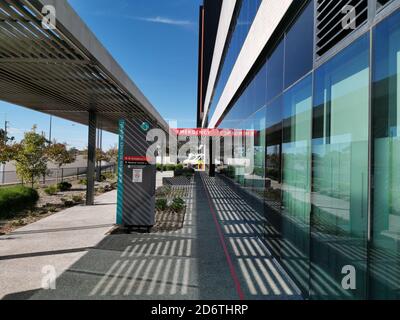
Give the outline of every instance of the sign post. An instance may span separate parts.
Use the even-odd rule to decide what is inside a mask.
[[[126,228],[129,232],[133,229],[145,229],[149,232],[151,228],[155,223],[155,199],[156,177],[156,165],[152,163],[151,159],[146,157],[147,148],[150,146],[146,139],[147,132],[151,129],[151,124],[135,120],[121,120],[120,125],[119,165],[118,186],[117,224]]]

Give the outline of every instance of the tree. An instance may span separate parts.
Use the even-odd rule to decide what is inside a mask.
[[[14,145],[14,153],[12,159],[15,161],[17,174],[23,181],[29,181],[33,187],[39,178],[46,174],[47,170],[47,142],[46,138],[36,132],[36,126],[34,126],[31,131],[24,133],[24,139],[18,144]]]
[[[109,149],[106,153],[108,158],[108,162],[112,162],[116,163],[118,161],[118,157],[119,151],[118,153],[118,148],[117,146],[113,146],[113,147]]]
[[[0,143],[2,143],[6,144],[11,141],[14,141],[14,137],[8,137],[8,136],[5,130],[4,129],[0,129]]]
[[[56,141],[48,147],[47,148],[46,153],[49,159],[53,162],[58,166],[57,177],[57,183],[59,176],[59,172],[62,166],[68,164],[75,162],[76,158],[76,153],[72,151],[67,149],[67,144],[65,143],[57,143]]]
[[[5,164],[8,162],[13,160],[15,155],[17,151],[17,146],[15,145],[10,145],[0,144],[0,164]]]
[[[105,152],[99,148],[96,148],[96,163],[98,164],[102,162],[109,162],[110,160],[109,154],[106,152]],[[88,151],[86,148],[83,152],[84,158],[87,159],[88,157]]]
[[[101,180],[102,162],[110,162],[110,159],[108,154],[101,149],[100,148],[96,148],[95,154],[96,158],[96,168],[97,166],[96,175],[96,180],[99,181]],[[86,148],[83,152],[85,160],[86,159],[88,158],[88,151]]]
[[[8,137],[5,131],[6,130],[0,129],[0,164],[4,164],[12,160],[15,154],[16,150],[16,149],[12,143],[10,146],[9,142],[13,142],[14,141],[14,137]]]

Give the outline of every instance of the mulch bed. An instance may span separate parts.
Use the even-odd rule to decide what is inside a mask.
[[[9,234],[17,229],[38,221],[66,209],[74,206],[84,204],[86,193],[86,187],[75,182],[70,191],[59,192],[55,195],[47,195],[42,188],[38,190],[39,192],[40,198],[35,208],[29,210],[25,210],[7,219],[0,220],[0,236]],[[111,183],[103,182],[96,184],[97,190],[108,190],[106,187]],[[78,196],[83,200],[79,202],[71,201],[74,196]],[[96,196],[102,193],[97,191]]]
[[[157,211],[156,216],[156,223],[154,227],[152,228],[151,233],[170,232],[177,231],[183,228],[184,222],[185,220],[186,208],[179,212],[175,212],[171,210],[163,211]]]
[[[174,232],[182,229],[183,228],[187,211],[188,200],[190,199],[193,180],[186,178],[179,177],[177,178],[168,178],[171,184],[167,184],[169,189],[165,192],[165,186],[158,189],[156,193],[158,199],[163,198],[170,201],[176,198],[181,198],[185,200],[186,206],[180,212],[176,212],[171,209],[168,209],[164,211],[157,210],[155,220],[157,221],[149,233],[155,233]],[[116,227],[107,234],[113,235],[122,234],[126,234],[127,229],[123,227],[115,226]],[[145,232],[145,230],[133,230],[131,231],[140,232]],[[185,184],[179,184],[183,182]]]

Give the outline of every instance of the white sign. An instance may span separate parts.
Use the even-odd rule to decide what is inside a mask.
[[[132,182],[135,183],[142,183],[143,181],[143,169],[133,169]]]

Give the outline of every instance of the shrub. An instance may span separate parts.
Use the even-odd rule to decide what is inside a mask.
[[[179,212],[183,210],[185,206],[185,201],[181,198],[174,198],[170,207],[173,211],[178,213]]]
[[[163,165],[161,164],[157,164],[156,167],[157,171],[162,171],[163,169]]]
[[[72,200],[76,203],[82,203],[83,201],[83,197],[79,195],[74,195],[72,198]]]
[[[157,199],[156,202],[156,209],[161,211],[165,211],[168,207],[168,203],[167,199]]]
[[[63,203],[64,201],[64,206],[68,208],[73,207],[75,204],[75,202],[70,200],[64,200]]]
[[[181,176],[190,177],[194,175],[195,171],[193,168],[184,168],[180,169],[176,169],[174,172],[174,175],[177,176]]]
[[[169,165],[165,165],[164,170],[167,171],[174,171],[176,167],[176,165],[172,164],[167,164]]]
[[[80,185],[85,185],[86,187],[87,183],[87,179],[81,179],[79,182]]]
[[[175,167],[176,170],[180,170],[184,169],[184,166],[181,164],[176,165],[176,169]]]
[[[51,196],[57,194],[59,190],[57,186],[58,185],[51,185],[44,189],[44,191],[46,194]]]
[[[103,181],[110,180],[115,180],[116,176],[114,173],[110,172],[105,172],[103,175],[103,177],[106,179]]]
[[[156,196],[161,197],[166,197],[171,191],[171,187],[168,185],[164,185],[166,186],[159,187],[156,191]]]
[[[64,192],[62,191],[67,191],[71,190],[72,186],[72,184],[68,182],[62,182],[57,184],[57,188],[58,190]]]
[[[0,188],[0,217],[7,217],[20,211],[34,207],[39,199],[39,195],[37,191],[33,189],[21,186],[5,188]]]
[[[103,194],[106,192],[105,188],[103,187],[99,187],[97,190],[98,193]]]

